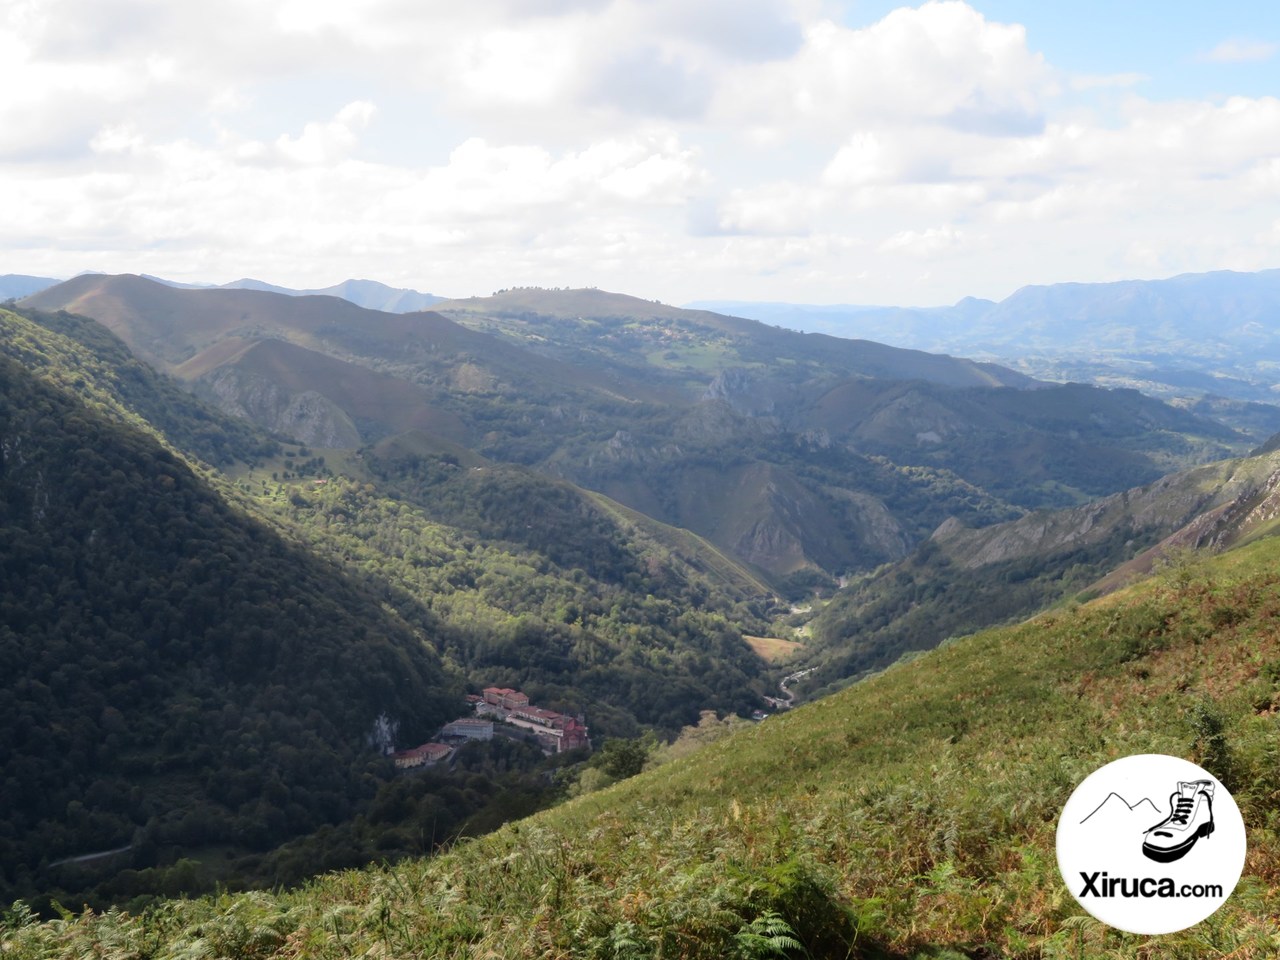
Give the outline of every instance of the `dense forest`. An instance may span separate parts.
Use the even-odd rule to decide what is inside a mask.
[[[191,393],[134,356],[127,346],[98,322],[63,311],[50,312],[17,309],[0,311],[0,350],[42,379],[77,396],[90,408],[154,436],[170,446],[212,466],[225,466],[238,461],[250,461],[279,454],[281,444],[250,423],[225,416],[195,398]]]
[[[1274,624],[1280,605],[1280,543],[1272,538],[1226,554],[1189,562],[1106,599],[956,641],[781,718],[750,726],[614,787],[578,798],[437,856],[320,877],[303,887],[167,902],[143,914],[115,911],[39,924],[21,907],[0,918],[0,935],[12,958],[176,956],[295,957],[612,957],[753,958],[787,956],[953,960],[960,958],[1272,958],[1280,931],[1280,843],[1275,802],[1280,790],[1280,638]],[[1217,912],[1192,928],[1156,938],[1123,932],[1085,916],[1061,876],[1055,853],[1056,826],[1070,797],[1085,777],[1120,756],[1153,752],[1192,760],[1218,779],[1240,811],[1249,842],[1243,874]]]
[[[491,464],[482,468],[458,467],[449,456],[382,457],[371,451],[365,456],[377,485],[335,475],[321,485],[303,484],[266,502],[318,550],[340,558],[371,583],[398,587],[387,595],[427,608],[446,627],[437,633],[440,652],[474,681],[520,687],[539,703],[570,713],[586,712],[593,730],[603,735],[637,736],[644,726],[671,733],[696,720],[701,709],[748,713],[761,703],[766,667],[742,640],[743,630],[767,630],[769,604],[714,583],[697,561],[622,525],[582,492],[520,468]]]
[[[576,488],[517,468],[398,444],[371,446],[338,476],[318,456],[214,410],[133,357],[114,335],[83,317],[27,311],[0,313],[0,677],[0,756],[5,802],[0,824],[0,896],[104,905],[225,887],[297,882],[320,870],[421,853],[554,802],[575,784],[581,755],[552,759],[518,740],[473,745],[457,753],[448,770],[397,777],[382,750],[421,743],[443,722],[463,714],[462,690],[496,683],[521,687],[543,706],[586,715],[597,743],[655,728],[671,736],[705,709],[749,712],[765,688],[765,666],[742,640],[742,628],[763,629],[769,612],[754,578],[695,539],[604,505]]]
[[[389,764],[370,746],[380,716],[408,740],[420,739],[460,709],[461,682],[445,671],[429,640],[330,565],[299,549],[225,502],[181,460],[150,437],[101,416],[6,358],[0,358],[0,643],[0,767],[4,772],[5,816],[0,824],[0,894],[31,890],[42,863],[122,845],[227,843],[258,850],[349,816],[355,804],[370,797]]]

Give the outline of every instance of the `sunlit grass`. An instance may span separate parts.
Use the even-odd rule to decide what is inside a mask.
[[[744,639],[756,654],[764,661],[771,664],[783,664],[796,658],[804,649],[804,644],[796,641],[773,637],[748,636],[744,635]]]

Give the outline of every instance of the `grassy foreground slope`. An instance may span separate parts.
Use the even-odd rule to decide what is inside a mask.
[[[1079,608],[953,642],[844,691],[721,741],[689,757],[458,847],[435,860],[325,877],[300,890],[169,903],[148,914],[84,916],[38,925],[13,912],[0,932],[0,953],[13,958],[55,955],[156,956],[754,957],[779,955],[828,957],[1267,957],[1280,950],[1280,803],[1280,542],[1271,539],[1207,561],[1181,560],[1144,584]],[[1249,853],[1241,884],[1217,915],[1182,933],[1156,938],[1124,935],[1085,918],[1058,876],[1054,852],[1055,820],[1076,783],[1105,762],[1142,751],[1168,753],[1198,760],[1231,787],[1248,829]]]

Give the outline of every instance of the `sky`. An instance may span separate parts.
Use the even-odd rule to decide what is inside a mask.
[[[1025,284],[1165,277],[1187,272],[1280,268],[1280,6],[1259,2],[947,0],[906,5],[870,0],[304,0],[5,0],[0,5],[0,272],[65,277],[84,271],[147,273],[185,282],[221,283],[248,276],[291,287],[322,287],[354,276],[448,296],[484,295],[510,286],[593,286],[674,304],[703,299],[914,305],[947,304],[967,295],[1001,299]]]

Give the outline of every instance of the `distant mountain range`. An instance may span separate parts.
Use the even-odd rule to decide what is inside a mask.
[[[6,274],[0,276],[0,301],[19,299],[33,294],[59,283],[58,279],[24,275]]]
[[[364,279],[350,279],[325,288],[297,289],[282,287],[247,278],[220,285],[220,289],[245,289],[272,292],[292,296],[306,296],[315,295],[339,297],[360,306],[390,313],[407,313],[425,310],[445,298],[405,288],[396,288],[376,281]]]
[[[1164,399],[1224,398],[1238,402],[1277,402],[1277,372],[1280,368],[1280,269],[1251,273],[1223,271],[1157,280],[1134,280],[1105,283],[1065,283],[1024,287],[1000,302],[968,297],[951,306],[915,307],[720,300],[694,301],[688,309],[750,319],[790,329],[992,362],[1038,379],[1130,387]],[[450,301],[438,296],[367,280],[349,280],[325,288],[293,289],[246,278],[217,286],[179,283],[156,277],[146,278],[181,289],[245,289],[296,296],[333,295],[365,308],[394,313],[408,313],[445,307],[446,314],[479,316],[475,305],[489,303],[508,320],[519,311],[547,314],[538,304],[566,291],[514,289],[489,298]],[[58,283],[55,279],[11,274],[0,277],[0,300],[29,296]],[[577,291],[580,316],[601,314],[601,291]]]
[[[1168,279],[1027,286],[999,302],[967,298],[949,307],[921,308],[699,300],[689,307],[725,311],[791,328],[848,337],[865,337],[889,344],[992,360],[1043,378],[1132,386],[1158,396],[1216,395],[1243,400],[1276,401],[1280,363],[1280,269],[1253,273],[1221,272],[1182,275]]]
[[[775,327],[749,319],[677,308],[606,291],[522,288],[487,297],[437,303],[435,312],[391,315],[328,297],[295,297],[250,289],[180,289],[136,276],[83,275],[22,301],[28,308],[84,314],[106,325],[142,357],[227,411],[309,444],[352,449],[416,430],[466,447],[492,461],[520,464],[599,493],[665,524],[694,532],[778,585],[794,576],[839,577],[901,558],[952,515],[971,527],[1013,518],[1030,508],[1069,505],[1155,479],[1173,469],[1244,452],[1267,438],[1275,427],[1250,434],[1132,392],[1043,383],[1000,365]]]
[[[397,288],[372,280],[352,279],[324,288],[296,289],[279,286],[248,278],[244,278],[220,285],[182,283],[148,275],[142,275],[147,279],[179,289],[245,289],[271,292],[291,296],[329,296],[338,297],[363,307],[391,313],[407,313],[425,310],[445,298],[405,288]],[[60,283],[59,279],[9,274],[0,276],[0,301],[27,297]]]

